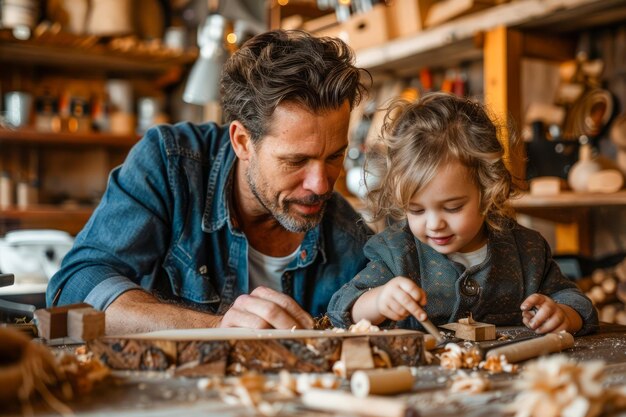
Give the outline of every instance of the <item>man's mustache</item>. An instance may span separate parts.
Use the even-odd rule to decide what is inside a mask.
[[[332,191],[322,195],[312,194],[304,198],[296,199],[289,199],[284,201],[284,203],[289,204],[293,203],[307,205],[313,205],[318,203],[325,202],[330,199],[332,195]]]

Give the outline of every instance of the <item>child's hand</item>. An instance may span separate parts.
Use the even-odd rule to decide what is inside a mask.
[[[582,326],[582,320],[579,314],[575,310],[568,306],[554,302],[550,297],[536,293],[531,295],[522,303],[521,307],[524,324],[529,328],[537,333],[542,334],[564,330],[573,333],[579,330]]]
[[[426,294],[415,282],[408,278],[399,276],[394,278],[381,287],[376,299],[376,305],[380,314],[392,320],[397,321],[402,320],[412,315],[422,321],[428,317],[422,307],[426,304]]]

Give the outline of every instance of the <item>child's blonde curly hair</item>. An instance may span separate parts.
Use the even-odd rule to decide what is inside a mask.
[[[505,150],[498,139],[498,128],[490,118],[484,106],[468,99],[445,93],[429,93],[416,102],[397,101],[388,109],[379,144],[367,156],[366,171],[372,174],[366,182],[368,205],[375,220],[388,215],[396,219],[404,218],[411,199],[432,180],[441,166],[453,160],[459,160],[469,171],[471,178],[479,189],[481,210],[487,224],[494,231],[502,230],[505,220],[514,218],[514,213],[508,202],[510,197],[517,193],[512,177],[503,160]]]

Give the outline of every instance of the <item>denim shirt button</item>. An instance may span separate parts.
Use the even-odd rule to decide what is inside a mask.
[[[461,288],[462,293],[466,296],[474,296],[478,294],[480,289],[480,287],[476,280],[472,278],[467,278],[463,284]]]
[[[198,270],[199,274],[204,275],[208,273],[208,267],[205,265],[201,265]]]

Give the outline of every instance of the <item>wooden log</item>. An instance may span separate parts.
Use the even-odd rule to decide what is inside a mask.
[[[487,358],[494,357],[499,358],[503,355],[509,363],[514,363],[544,355],[564,350],[573,347],[574,339],[572,335],[566,332],[548,334],[542,337],[532,339],[490,350],[487,354]]]
[[[86,303],[80,303],[44,309],[39,309],[34,312],[37,322],[38,332],[40,337],[49,340],[68,336],[67,319],[68,311],[75,309],[80,309],[93,306]]]
[[[400,399],[390,398],[378,396],[372,396],[365,398],[358,398],[349,393],[336,390],[311,389],[302,394],[301,398],[304,405],[309,408],[328,411],[335,413],[342,413],[357,414],[369,416],[403,417],[417,415],[415,411],[409,407],[407,403]]]
[[[174,366],[180,373],[193,376],[235,374],[250,370],[265,372],[276,372],[282,369],[294,372],[330,372],[334,363],[340,358],[343,342],[357,338],[387,354],[393,366],[415,366],[424,363],[423,333],[409,330],[394,330],[366,333],[340,333],[330,330],[321,331],[311,330],[198,329],[165,331],[123,336],[107,336],[87,342],[89,349],[108,366],[114,369],[143,370],[164,370]]]
[[[615,318],[617,311],[617,306],[613,304],[609,304],[599,309],[599,317],[600,321],[608,323],[613,323],[615,322]]]
[[[617,283],[616,279],[610,276],[609,276],[601,283],[601,287],[605,294],[613,294],[616,292],[617,288]]]
[[[626,282],[626,260],[624,260],[614,267],[614,273],[620,282]]]
[[[357,397],[361,398],[373,395],[379,395],[396,394],[411,391],[414,383],[414,378],[409,368],[405,367],[398,367],[389,369],[378,369],[366,371],[356,371],[352,376],[350,383],[352,393]]]
[[[597,269],[592,272],[592,281],[596,284],[600,284],[604,281],[607,276],[607,274],[605,270],[601,269]]]
[[[616,293],[617,298],[623,303],[626,304],[626,282],[621,282],[617,284]]]
[[[623,325],[626,325],[626,310],[622,310],[624,309],[617,311],[615,318],[615,323]]]
[[[105,333],[105,313],[97,310],[91,307],[85,307],[87,308],[72,309],[67,312],[67,332],[68,336],[76,341],[86,341],[95,339],[104,335]]]
[[[595,305],[603,304],[606,300],[606,293],[605,293],[600,285],[595,285],[597,286],[592,287],[590,291],[586,294],[592,301]]]

